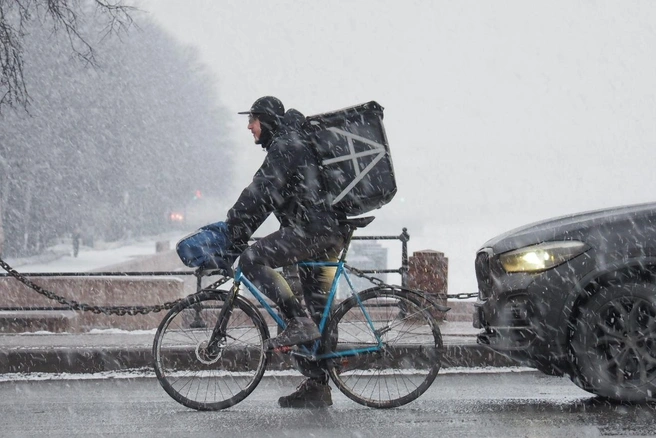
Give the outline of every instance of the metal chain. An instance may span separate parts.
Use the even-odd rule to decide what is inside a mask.
[[[447,295],[447,298],[456,299],[463,299],[476,298],[479,296],[478,292],[474,292],[476,293],[462,293],[450,295]]]
[[[0,257],[0,266],[12,276],[25,285],[33,290],[49,299],[54,300],[63,305],[73,310],[87,311],[98,314],[125,316],[127,315],[132,316],[139,314],[157,313],[163,310],[169,310],[185,298],[182,298],[159,305],[149,306],[114,306],[110,307],[98,306],[82,303],[72,300],[68,300],[33,283],[24,276],[15,270],[3,260]]]
[[[382,280],[376,277],[371,276],[367,275],[362,271],[356,268],[349,265],[344,265],[345,268],[356,276],[365,279],[369,281],[373,284],[377,286],[381,286],[388,287],[394,289],[399,289],[399,286],[391,285],[386,283]]]
[[[97,314],[101,314],[123,316],[134,316],[140,314],[156,313],[165,310],[169,310],[185,298],[182,298],[159,305],[147,306],[115,306],[109,307],[92,305],[67,299],[43,288],[35,284],[14,269],[0,258],[0,266],[12,276],[19,281],[36,292],[69,308],[72,310],[87,311]],[[368,280],[373,284],[380,287],[387,287],[391,289],[400,289],[399,286],[387,284],[379,278],[365,274],[363,271],[349,265],[345,265],[345,268],[356,276]],[[447,298],[458,299],[465,299],[478,297],[478,293],[461,293],[453,295],[447,295]],[[229,280],[227,277],[212,284],[209,288],[215,288]]]
[[[353,273],[355,276],[366,279],[377,286],[381,286],[388,287],[392,289],[399,289],[398,286],[388,284],[376,277],[371,276],[367,275],[362,271],[349,265],[345,265],[345,267],[348,271]],[[457,299],[462,299],[477,298],[479,293],[458,293],[460,294],[447,295],[446,298]]]

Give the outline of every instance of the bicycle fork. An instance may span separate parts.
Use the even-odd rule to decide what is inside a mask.
[[[208,356],[213,357],[219,355],[223,346],[227,331],[227,327],[234,308],[235,301],[239,292],[239,282],[235,281],[227,296],[225,301],[220,311],[211,336],[205,349]]]

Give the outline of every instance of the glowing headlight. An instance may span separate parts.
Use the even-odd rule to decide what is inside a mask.
[[[585,243],[577,241],[557,241],[555,242],[547,242],[511,251],[500,255],[500,261],[505,271],[509,273],[518,272],[537,272],[547,270],[557,266],[581,254],[589,248]]]

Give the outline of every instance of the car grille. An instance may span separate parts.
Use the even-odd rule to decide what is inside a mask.
[[[490,256],[487,250],[482,250],[477,254],[475,262],[475,268],[479,292],[479,299],[484,300],[490,297],[492,290],[492,282],[490,268]]]

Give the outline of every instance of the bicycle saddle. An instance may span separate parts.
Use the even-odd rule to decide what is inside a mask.
[[[339,220],[340,224],[349,226],[355,228],[361,228],[365,227],[372,222],[376,218],[373,216],[368,216],[366,217],[350,218]]]

